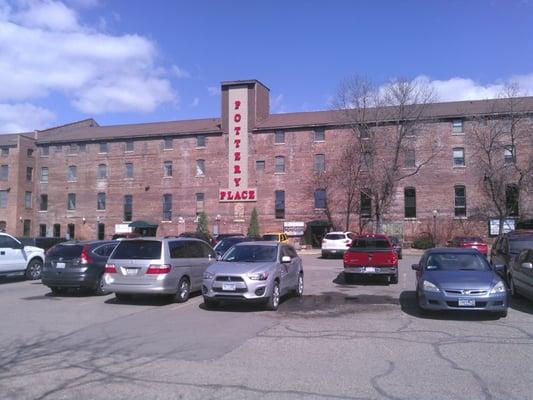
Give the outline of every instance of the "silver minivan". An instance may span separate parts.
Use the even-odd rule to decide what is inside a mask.
[[[114,292],[118,300],[128,300],[133,294],[154,295],[167,295],[172,297],[174,301],[181,303],[187,301],[191,292],[201,290],[203,275],[208,266],[216,261],[216,255],[212,248],[204,241],[192,238],[166,238],[145,237],[141,238],[122,240],[110,256],[106,265],[104,280],[104,290]]]

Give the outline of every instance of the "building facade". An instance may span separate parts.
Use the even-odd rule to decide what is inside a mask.
[[[158,235],[174,235],[195,229],[199,212],[207,213],[211,232],[246,232],[253,207],[257,209],[261,231],[287,231],[297,236],[299,241],[316,242],[325,229],[345,229],[346,213],[342,208],[326,209],[326,193],[316,180],[316,175],[339,167],[338,161],[341,153],[349,145],[353,132],[340,111],[269,114],[269,89],[256,80],[221,83],[221,118],[110,126],[101,126],[91,119],[40,131],[0,136],[0,228],[18,236],[53,236],[83,239],[108,238],[115,233],[127,231],[128,221],[147,220],[159,224]],[[499,100],[444,103],[432,104],[424,121],[424,133],[412,139],[414,144],[411,151],[406,152],[403,168],[416,168],[418,143],[431,139],[439,142],[440,152],[416,174],[403,180],[395,189],[393,201],[384,216],[384,228],[409,240],[438,226],[444,237],[461,231],[488,235],[488,219],[472,213],[482,197],[478,172],[471,161],[472,153],[468,140],[471,122],[480,115],[506,116],[507,110],[494,111]],[[371,229],[373,218],[363,197],[347,228],[355,231]],[[533,143],[527,140],[512,147],[512,158],[519,162],[531,162]],[[533,193],[520,193],[518,214],[512,217],[532,218]],[[528,124],[529,136],[533,135],[533,98],[523,98],[520,114]],[[386,125],[380,134],[387,135]]]

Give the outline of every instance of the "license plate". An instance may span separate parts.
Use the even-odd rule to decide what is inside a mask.
[[[473,299],[458,299],[458,306],[473,307],[475,306],[475,300]]]
[[[57,269],[61,269],[65,268],[65,263],[59,262],[57,264],[56,262],[56,267]]]
[[[365,267],[364,270],[364,272],[373,273],[377,270],[373,267]]]
[[[227,291],[235,291],[236,285],[233,283],[223,283],[222,286],[222,290]]]
[[[136,268],[127,268],[125,269],[126,271],[126,275],[136,275],[138,271],[138,269]]]

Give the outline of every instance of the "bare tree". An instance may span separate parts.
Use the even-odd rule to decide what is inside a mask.
[[[520,197],[533,191],[533,137],[531,130],[530,121],[520,89],[517,84],[510,84],[504,88],[497,101],[493,102],[490,112],[474,118],[467,136],[468,144],[473,154],[473,160],[483,196],[479,201],[476,211],[481,217],[493,217],[499,219],[499,233],[502,233],[505,219],[511,216],[518,218]]]
[[[425,134],[424,125],[429,119],[428,109],[433,100],[432,90],[424,84],[414,80],[394,79],[384,86],[378,88],[367,79],[356,76],[341,83],[334,107],[342,111],[343,123],[351,128],[356,145],[351,159],[359,166],[362,173],[358,182],[359,189],[371,199],[371,215],[375,220],[374,228],[376,232],[381,232],[383,216],[387,213],[394,199],[397,188],[401,181],[418,173],[426,165],[437,156],[441,148],[436,140]],[[406,155],[410,150],[417,160],[408,168],[404,168]]]

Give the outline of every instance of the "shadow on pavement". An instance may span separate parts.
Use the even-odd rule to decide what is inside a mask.
[[[510,300],[510,308],[511,308],[518,311],[533,315],[533,301],[521,296],[516,296],[518,297],[511,297]]]
[[[346,286],[351,287],[358,285],[363,286],[389,286],[390,284],[387,277],[379,276],[371,276],[353,277],[347,282],[344,272],[340,272],[337,276],[332,282],[338,285]]]
[[[0,285],[13,283],[25,281],[25,277],[23,276],[14,276],[12,277],[0,277]],[[40,285],[40,280],[39,283]]]
[[[113,296],[105,301],[106,304],[124,305],[145,306],[163,306],[175,303],[171,296],[159,295],[130,295],[127,299],[121,300]],[[188,301],[200,295],[200,292],[190,293],[190,297]]]

